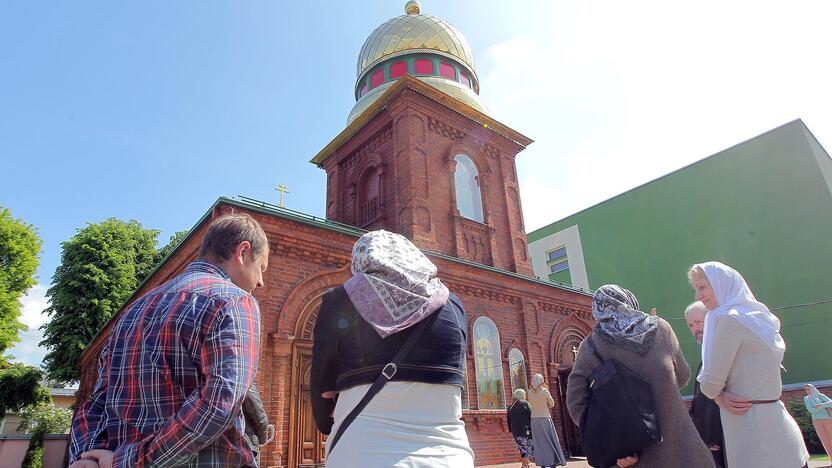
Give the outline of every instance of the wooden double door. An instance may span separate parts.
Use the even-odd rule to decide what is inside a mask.
[[[568,379],[572,367],[558,371],[558,387],[559,405],[561,413],[561,420],[563,423],[563,430],[564,440],[569,456],[584,456],[581,442],[579,429],[571,417],[566,407],[566,392]]]
[[[323,468],[325,464],[326,436],[318,431],[313,418],[310,397],[311,341],[307,343],[295,343],[292,378],[293,382],[292,403],[290,418],[291,424],[291,437],[289,459],[289,468]]]

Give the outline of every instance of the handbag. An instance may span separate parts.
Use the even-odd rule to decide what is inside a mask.
[[[582,443],[589,464],[594,467],[604,467],[615,466],[618,459],[633,455],[647,447],[662,441],[661,433],[654,399],[651,386],[636,373],[615,359],[602,359],[590,335],[586,340],[601,364],[591,374],[589,380],[589,401],[583,416],[580,428]]]
[[[370,387],[362,399],[345,418],[334,435],[327,439],[326,443],[328,447],[328,454],[331,454],[344,432],[355,419],[374,397],[384,386],[390,380],[394,377],[397,371],[397,366],[407,355],[418,339],[429,322],[433,322],[438,314],[438,310],[430,316],[424,319],[414,328],[410,335],[391,361],[386,364],[379,375]],[[453,303],[449,300],[453,308]]]

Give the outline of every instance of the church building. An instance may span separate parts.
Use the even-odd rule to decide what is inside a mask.
[[[506,409],[516,388],[526,388],[531,373],[543,374],[557,402],[551,412],[565,453],[581,454],[580,439],[564,405],[566,382],[577,347],[593,326],[588,290],[534,278],[528,251],[514,157],[533,141],[491,117],[479,97],[480,84],[467,39],[447,21],[421,12],[418,2],[409,1],[404,14],[387,21],[370,34],[359,54],[354,94],[356,99],[345,128],[310,161],[326,171],[326,220],[247,198],[218,198],[180,244],[140,286],[128,303],[179,273],[196,257],[202,236],[213,218],[228,212],[247,212],[263,226],[270,241],[269,264],[264,287],[255,291],[262,317],[260,365],[256,380],[277,437],[262,449],[261,465],[271,467],[316,467],[324,464],[326,438],[315,429],[308,400],[313,327],[323,293],[350,278],[351,246],[363,232],[382,228],[408,236],[438,266],[440,279],[462,299],[468,314],[467,385],[463,392],[463,418],[478,465],[514,462],[519,458],[506,423]],[[79,401],[88,396],[96,379],[96,359],[115,318],[85,350]]]

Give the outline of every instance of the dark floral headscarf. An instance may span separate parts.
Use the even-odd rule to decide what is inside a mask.
[[[593,315],[597,322],[595,329],[601,337],[615,344],[645,356],[649,350],[655,337],[658,326],[658,318],[640,311],[638,300],[632,292],[617,285],[604,285],[597,289],[593,297],[592,306]]]

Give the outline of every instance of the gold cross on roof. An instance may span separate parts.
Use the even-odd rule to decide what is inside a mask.
[[[286,193],[290,193],[287,186],[282,183],[275,187],[275,188],[279,193],[280,191],[280,198],[278,206],[282,208],[284,208],[285,207],[284,202],[284,194]]]

